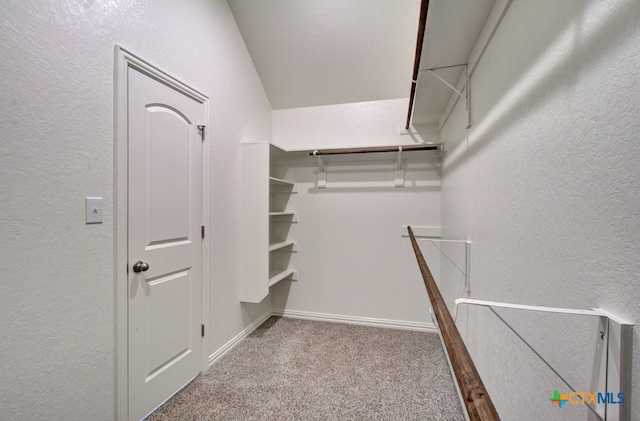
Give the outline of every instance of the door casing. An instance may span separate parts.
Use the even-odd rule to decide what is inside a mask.
[[[148,73],[175,89],[200,98],[203,102],[204,110],[205,139],[202,151],[202,205],[203,225],[209,226],[209,141],[210,126],[209,121],[210,109],[209,100],[207,96],[176,79],[160,69],[116,44],[115,49],[115,81],[114,164],[114,248],[115,316],[116,320],[115,331],[115,377],[114,381],[115,419],[128,421],[128,308],[127,285],[128,209],[128,146],[127,125],[128,111],[127,102],[128,68],[133,67]],[[201,368],[203,372],[208,368],[209,309],[208,305],[209,287],[209,235],[205,235],[202,245],[202,323],[207,327],[203,341]]]

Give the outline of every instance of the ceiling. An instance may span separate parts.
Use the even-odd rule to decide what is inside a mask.
[[[228,0],[229,4],[273,108],[279,109],[402,98],[409,96],[421,0]]]
[[[273,108],[281,109],[404,98],[408,98],[411,86],[421,0],[228,0],[229,4]],[[496,0],[431,0],[424,41],[420,69],[465,63]],[[415,105],[414,123],[432,123],[439,119],[452,91],[432,76],[423,74],[418,85],[418,98]],[[438,72],[449,81],[454,84],[461,73],[461,68]]]

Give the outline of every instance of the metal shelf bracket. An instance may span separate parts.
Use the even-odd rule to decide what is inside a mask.
[[[460,298],[455,300],[455,304],[453,318],[456,318],[459,304],[487,307],[574,393],[579,394],[573,386],[532,346],[507,320],[502,314],[497,312],[495,308],[503,308],[528,311],[589,316],[595,316],[599,318],[596,330],[591,333],[594,349],[593,371],[591,375],[591,390],[597,393],[598,397],[596,401],[589,401],[588,408],[591,412],[589,419],[597,419],[606,421],[615,420],[631,420],[631,414],[629,405],[620,405],[620,397],[624,396],[629,399],[631,388],[632,352],[633,345],[632,334],[634,324],[600,308],[584,309],[556,308]]]
[[[420,73],[428,73],[434,76],[448,87],[454,91],[457,95],[465,100],[465,105],[467,113],[467,124],[466,128],[470,128],[471,124],[470,93],[470,81],[468,69],[468,64],[461,64],[459,65],[447,66],[435,68],[425,69],[421,70]],[[455,67],[460,67],[464,65],[464,72],[465,82],[463,92],[460,91],[435,72],[437,70]]]

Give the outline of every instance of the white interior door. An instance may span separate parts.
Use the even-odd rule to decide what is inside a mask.
[[[130,66],[128,70],[128,333],[128,363],[129,419],[141,419],[201,372],[202,352],[202,264],[201,260],[202,190],[202,144],[198,126],[204,123],[205,109],[202,101]]]

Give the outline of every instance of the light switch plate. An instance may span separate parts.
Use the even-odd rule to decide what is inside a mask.
[[[86,197],[85,201],[86,219],[85,218],[86,224],[98,224],[103,222],[103,197]]]

